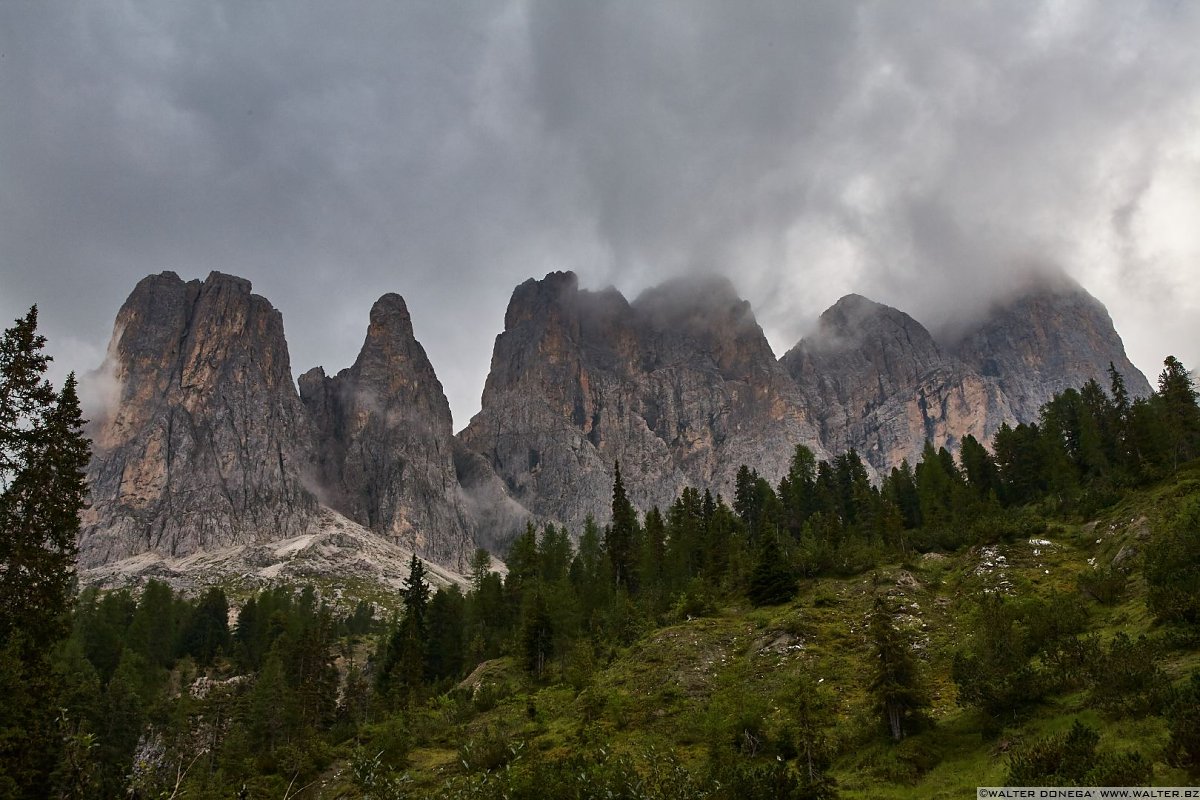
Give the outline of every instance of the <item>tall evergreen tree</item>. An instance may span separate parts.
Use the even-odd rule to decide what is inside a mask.
[[[622,478],[619,461],[614,466],[614,479],[612,499],[612,520],[606,531],[605,546],[612,569],[612,575],[615,587],[623,587],[630,591],[637,590],[633,584],[637,550],[636,545],[638,529],[636,512],[628,499]]]
[[[748,597],[754,606],[774,605],[788,602],[795,596],[797,585],[795,574],[787,560],[783,557],[774,528],[767,528],[760,538],[758,557],[749,580]]]
[[[33,307],[0,337],[0,671],[4,671],[4,698],[0,715],[0,794],[34,797],[46,791],[62,741],[55,724],[60,688],[47,661],[51,646],[67,634],[67,613],[72,603],[79,516],[87,495],[84,474],[89,456],[73,374],[57,394],[44,377],[50,358],[44,351],[45,337],[37,333],[37,308]]]
[[[1188,371],[1175,356],[1167,356],[1158,380],[1158,402],[1173,442],[1171,450],[1171,468],[1175,469],[1181,462],[1195,458],[1200,450],[1200,409],[1197,405],[1197,393]]]
[[[893,625],[892,617],[882,598],[877,597],[871,616],[871,629],[876,663],[870,687],[878,708],[893,740],[898,742],[911,730],[913,723],[931,704],[907,637]]]
[[[785,526],[794,539],[799,537],[804,524],[815,510],[813,503],[813,496],[817,472],[817,463],[814,453],[803,445],[797,445],[792,456],[787,474],[781,480],[777,495],[783,508]]]
[[[554,632],[552,618],[545,598],[539,586],[528,598],[523,611],[521,629],[521,642],[526,668],[531,674],[538,678],[543,676],[553,653]]]
[[[414,555],[410,558],[410,572],[402,588],[402,600],[404,608],[404,618],[401,626],[402,636],[402,648],[398,664],[401,680],[406,686],[415,687],[421,684],[425,676],[426,649],[428,642],[427,610],[430,589],[425,579],[424,563]]]
[[[71,604],[79,515],[86,498],[85,470],[89,457],[89,442],[81,433],[84,422],[81,416],[74,375],[69,375],[60,394],[42,377],[50,358],[41,352],[46,339],[36,333],[36,307],[0,337],[0,645],[15,628],[20,628],[31,646],[42,648],[66,634],[64,614]]]
[[[223,591],[218,587],[210,587],[201,597],[182,634],[182,649],[200,664],[204,665],[211,664],[219,652],[229,652],[230,636],[228,628],[228,601]]]
[[[960,450],[960,460],[966,481],[975,491],[979,497],[986,499],[990,494],[999,490],[999,479],[997,467],[991,455],[973,435],[968,434],[962,438]]]
[[[450,678],[458,678],[463,669],[465,600],[457,586],[452,586],[435,592],[428,609],[428,645],[426,657],[426,672],[429,678],[434,681]]]

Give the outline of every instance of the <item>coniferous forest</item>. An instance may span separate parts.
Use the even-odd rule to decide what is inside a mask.
[[[219,585],[185,597],[160,582],[103,593],[74,585],[73,560],[88,452],[73,376],[57,391],[44,378],[48,359],[34,309],[3,334],[0,368],[0,797],[137,798],[419,797],[726,798],[926,797],[980,785],[1185,785],[1200,780],[1200,407],[1188,370],[1168,356],[1152,397],[1131,399],[1119,374],[1060,394],[1043,407],[1038,423],[1002,427],[987,444],[966,436],[955,453],[927,444],[921,459],[875,479],[852,450],[827,463],[800,446],[777,486],[744,465],[731,498],[688,488],[668,508],[634,509],[617,465],[610,524],[574,530],[529,524],[510,544],[501,575],[483,550],[475,555],[466,585],[435,589],[416,558],[396,596],[338,597],[321,586],[278,586],[247,595]]]

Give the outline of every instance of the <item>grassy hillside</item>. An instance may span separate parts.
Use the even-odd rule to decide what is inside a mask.
[[[926,553],[852,578],[805,580],[792,603],[759,609],[734,604],[643,632],[631,644],[596,656],[576,651],[559,656],[544,681],[533,681],[511,657],[487,661],[455,688],[408,717],[402,743],[376,765],[379,776],[393,770],[416,797],[450,786],[449,796],[486,796],[487,774],[537,772],[541,765],[573,758],[600,770],[607,762],[646,773],[673,766],[703,775],[721,762],[782,763],[801,771],[807,763],[803,742],[814,743],[831,758],[830,773],[843,797],[964,797],[977,786],[1004,784],[1010,756],[1042,738],[1066,733],[1077,719],[1100,732],[1100,752],[1137,751],[1150,763],[1155,785],[1187,785],[1197,778],[1164,760],[1169,731],[1160,711],[1103,710],[1086,678],[1057,690],[1022,710],[993,717],[960,704],[952,670],[954,656],[976,636],[972,621],[979,597],[995,593],[1014,601],[1052,597],[1084,611],[1078,638],[1092,640],[1103,652],[1119,633],[1147,637],[1154,661],[1172,685],[1200,667],[1200,651],[1184,634],[1155,624],[1147,609],[1140,555],[1160,525],[1187,498],[1200,495],[1200,467],[1195,465],[1154,487],[1134,492],[1096,519],[1040,525],[1036,535],[975,546],[953,554]],[[874,654],[868,621],[878,596],[886,598],[895,625],[907,632],[922,666],[931,702],[926,727],[896,743],[888,735],[869,693]],[[381,749],[390,732],[383,725],[367,728],[359,751],[327,773],[323,796],[353,795],[351,762]],[[1105,605],[1081,591],[1079,577],[1112,567],[1127,577],[1118,595]]]

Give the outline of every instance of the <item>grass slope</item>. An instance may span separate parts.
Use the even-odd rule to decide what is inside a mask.
[[[741,758],[796,758],[786,744],[794,729],[798,702],[816,702],[829,724],[822,731],[835,753],[832,770],[842,796],[850,798],[962,798],[979,786],[1004,783],[1009,752],[1037,738],[1066,731],[1077,718],[1101,731],[1101,749],[1136,749],[1153,762],[1153,782],[1159,785],[1189,785],[1189,775],[1161,761],[1168,733],[1162,718],[1114,717],[1091,707],[1087,690],[1049,698],[1029,711],[1003,719],[998,730],[976,711],[959,707],[950,664],[968,635],[968,613],[976,596],[986,591],[1022,596],[1065,592],[1087,609],[1087,631],[1107,643],[1120,631],[1133,636],[1157,632],[1146,607],[1139,555],[1155,526],[1186,497],[1200,493],[1200,467],[1194,467],[1157,486],[1134,493],[1094,520],[1051,524],[1033,538],[977,546],[952,555],[926,554],[852,578],[806,580],[792,603],[763,609],[729,605],[717,613],[645,632],[633,645],[606,653],[589,673],[564,656],[557,662],[554,682],[534,683],[510,658],[486,662],[456,689],[416,715],[410,725],[411,746],[404,766],[417,796],[470,769],[497,768],[512,758],[563,758],[588,745],[627,754],[669,753],[684,766],[702,771],[714,752]],[[932,725],[894,745],[887,737],[869,698],[872,651],[868,620],[875,596],[885,594],[896,611],[895,624],[909,631],[932,695]],[[1116,603],[1101,605],[1078,590],[1077,576],[1115,562],[1130,570],[1128,583]],[[1200,666],[1200,651],[1178,647],[1165,652],[1160,666],[1176,682]]]

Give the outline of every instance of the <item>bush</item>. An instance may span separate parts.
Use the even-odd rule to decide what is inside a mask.
[[[1132,751],[1120,753],[1098,753],[1096,749],[1100,738],[1096,730],[1076,720],[1067,733],[1038,740],[1010,756],[1007,784],[1017,786],[1132,786],[1149,784],[1151,776],[1151,764],[1139,753]]]
[[[1109,605],[1116,603],[1124,592],[1128,579],[1126,574],[1120,570],[1110,567],[1102,569],[1092,569],[1083,571],[1077,576],[1076,583],[1079,590],[1084,594],[1102,604]]]
[[[717,611],[716,603],[706,583],[699,579],[694,579],[689,582],[684,590],[676,598],[673,604],[671,612],[672,617],[677,620],[682,620],[699,617],[707,617],[715,615]]]
[[[1116,635],[1108,648],[1097,653],[1089,670],[1092,681],[1090,700],[1099,707],[1113,713],[1128,714],[1157,713],[1168,700],[1169,683],[1158,665],[1161,659],[1158,647],[1144,635],[1135,640],[1122,632]]]
[[[1200,772],[1200,672],[1193,672],[1189,683],[1175,692],[1166,712],[1166,717],[1170,731],[1170,739],[1167,749],[1167,759],[1173,765],[1186,768],[1194,774]]]
[[[762,762],[739,760],[725,761],[713,766],[711,772],[712,782],[721,788],[712,796],[726,800],[746,800],[750,798],[778,798],[782,800],[822,800],[836,796],[833,780],[824,773],[818,773],[813,781],[806,780],[806,775],[795,770],[787,764],[776,760]]]
[[[385,768],[394,769],[405,765],[412,745],[412,736],[402,717],[397,716],[376,724],[364,726],[360,729],[359,739],[361,748],[375,756]]]
[[[510,763],[518,758],[525,744],[515,741],[510,733],[490,724],[459,747],[459,760],[466,772],[491,772]]]
[[[1193,497],[1185,502],[1177,514],[1159,530],[1147,545],[1144,562],[1144,572],[1147,585],[1147,606],[1160,621],[1195,626],[1200,625],[1200,497]]]

